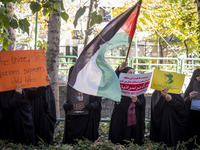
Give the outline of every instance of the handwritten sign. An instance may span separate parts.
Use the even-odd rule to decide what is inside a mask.
[[[151,78],[152,74],[153,73],[137,74],[132,74],[120,73],[120,77],[119,78],[121,90],[121,95],[126,96],[137,96],[146,92],[150,83]]]
[[[180,94],[182,87],[184,82],[185,76],[184,74],[181,74],[174,72],[161,71],[161,70],[154,69],[153,75],[152,79],[151,88],[159,91],[163,90],[165,88],[169,89],[168,92],[171,93]]]
[[[46,79],[47,75],[46,64],[45,55],[45,51],[43,50],[17,50],[15,51],[0,51],[0,91],[5,91],[12,90],[16,89],[17,86],[21,85],[22,88],[26,88],[44,86],[49,85],[49,83]]]

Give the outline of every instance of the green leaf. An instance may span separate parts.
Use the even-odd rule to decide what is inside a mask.
[[[65,20],[67,23],[67,21],[69,17],[69,15],[65,12],[61,12],[61,14],[60,14],[63,20]]]
[[[74,22],[73,23],[75,28],[77,26],[77,22],[80,17],[84,14],[86,7],[84,5],[83,9],[81,6],[76,13]]]
[[[39,40],[37,41],[37,45],[40,49],[44,49],[47,50],[48,45],[46,41],[45,40],[41,41]]]
[[[17,16],[15,15],[13,15],[13,18],[17,19]]]
[[[26,17],[25,19],[19,20],[19,24],[20,28],[24,31],[22,32],[27,32],[25,33],[29,34],[29,28],[30,24],[27,20]]]
[[[9,41],[8,38],[4,38],[3,41],[3,46],[4,50],[8,50]]]
[[[97,12],[96,11],[92,13],[91,22],[90,23],[90,27],[94,25],[95,24],[100,24],[102,21],[102,16],[101,15],[97,15]]]
[[[60,8],[58,5],[59,4],[54,3],[54,9],[58,10],[59,12]]]
[[[3,0],[2,2],[3,4],[11,2],[14,2],[11,0]]]
[[[41,6],[38,2],[34,2],[32,1],[30,5],[30,7],[32,11],[33,14],[36,14],[34,13],[40,11],[41,7]]]
[[[61,6],[61,10],[65,10],[63,2],[63,0],[61,0],[61,4],[60,2]]]
[[[43,15],[45,16],[49,13],[48,9],[44,8],[43,8],[42,12],[43,10]]]
[[[9,17],[7,16],[9,15],[3,15],[5,16],[1,19],[3,19],[4,27],[6,29],[8,29],[10,22],[11,21]]]
[[[12,18],[14,19],[11,19],[10,25],[13,29],[17,29],[18,27],[18,25],[16,19]]]
[[[54,11],[51,7],[48,9],[49,14],[52,15]]]
[[[48,8],[52,6],[53,5],[49,2],[47,2],[41,6],[43,6],[43,8]]]

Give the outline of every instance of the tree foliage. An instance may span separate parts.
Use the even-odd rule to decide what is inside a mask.
[[[12,27],[13,29],[17,29],[18,27],[25,33],[29,34],[30,31],[29,30],[30,24],[28,19],[26,18],[19,19],[16,15],[11,15],[6,7],[7,3],[11,2],[15,4],[19,4],[19,5],[25,2],[30,8],[33,14],[34,14],[41,11],[43,16],[47,16],[49,13],[50,15],[53,13],[54,9],[57,10],[61,11],[61,16],[63,19],[63,20],[67,21],[69,17],[65,10],[63,6],[63,1],[60,1],[61,4],[58,5],[55,0],[47,0],[49,1],[43,0],[38,0],[34,1],[26,0],[0,0],[1,4],[0,5],[0,43],[2,43],[4,50],[7,50],[8,45],[10,41],[8,38],[8,27]],[[28,8],[23,8],[26,9]]]
[[[200,35],[199,30],[198,14],[197,12],[196,5],[193,0],[143,0],[142,6],[137,27],[137,31],[145,31],[150,33],[152,37],[146,37],[156,40],[158,39],[158,37],[162,38],[162,42],[168,50],[168,55],[174,56],[177,55],[173,52],[185,54],[188,50],[189,53],[195,53],[193,52],[199,53],[199,46],[198,39]],[[123,11],[129,6],[126,5],[120,9],[114,9],[113,12],[114,15],[118,15],[122,9]],[[165,40],[170,44],[167,45],[163,40]],[[171,48],[168,47],[171,45]],[[170,50],[173,49],[174,51]]]
[[[16,15],[13,15],[9,14],[9,12],[6,6],[7,4],[7,3],[11,2],[15,3],[19,3],[22,1],[20,0],[0,0],[1,4],[0,5],[0,43],[4,44],[3,45],[3,47],[6,51],[10,41],[8,38],[8,29],[10,26],[14,29],[20,27],[20,29],[24,32],[29,33],[28,29],[30,25],[27,20],[28,19],[18,19]]]
[[[91,16],[91,20],[89,24],[91,28],[94,24],[100,24],[102,21],[102,16],[97,13],[97,10],[96,10],[92,12]],[[77,10],[74,21],[73,23],[75,28],[76,28],[78,20],[85,12],[86,10],[86,6],[82,6],[84,7],[81,7]],[[96,0],[92,0],[94,1]]]
[[[181,52],[186,53],[187,51],[190,53],[198,52],[198,35],[199,37],[198,24],[199,24],[198,19],[196,5],[193,0],[169,0],[171,1],[166,0],[162,0],[156,4],[146,4],[146,9],[143,9],[141,20],[143,20],[143,25],[147,25],[149,29],[154,37],[155,38],[157,38],[157,34],[161,34],[160,35],[166,39],[177,53]],[[154,32],[155,34],[155,28],[157,31],[156,35],[152,33]]]

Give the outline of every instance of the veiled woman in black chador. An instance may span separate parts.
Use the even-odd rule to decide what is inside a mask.
[[[162,89],[164,90],[160,91],[155,90],[152,95],[151,102],[151,119],[150,136],[150,140],[154,141],[155,142],[161,142],[165,143],[168,147],[176,146],[177,142],[185,139],[187,116],[186,106],[182,97],[180,94],[176,94],[168,93],[168,89]]]
[[[184,99],[187,106],[188,113],[188,117],[187,134],[187,139],[192,138],[193,138],[196,134],[197,138],[196,142],[199,146],[200,142],[200,93],[200,69],[195,69],[197,70],[194,70],[191,80],[184,94]],[[191,144],[190,144],[189,148],[198,148]]]
[[[54,144],[53,141],[54,129],[56,121],[56,110],[55,99],[53,91],[50,84],[49,86],[43,86],[35,88],[31,88],[25,89],[26,96],[27,98],[30,102],[31,106],[31,110],[33,118],[34,128],[36,144],[38,144],[39,141],[48,144],[52,145]],[[47,81],[50,81],[50,77],[48,75],[47,77]]]
[[[144,94],[140,94],[142,95],[132,97],[122,96],[121,101],[122,102],[115,102],[114,109],[111,118],[109,134],[109,141],[110,139],[112,143],[127,144],[126,140],[131,141],[132,141],[137,144],[141,145],[142,144],[144,139],[145,123],[145,106],[146,100]],[[130,67],[126,67],[127,63],[123,62],[120,67],[117,68],[116,73],[119,77],[120,72],[133,74],[134,73],[134,69]]]
[[[0,92],[0,139],[6,140],[10,140],[15,143],[30,144],[35,144],[34,129],[33,120],[31,110],[30,103],[28,99],[26,99],[25,94],[20,85],[15,90]]]
[[[94,96],[85,94],[77,91],[70,86],[68,84],[67,89],[67,100],[63,107],[64,107],[65,113],[65,126],[63,138],[63,143],[73,144],[77,142],[76,139],[83,139],[85,138],[91,141],[93,141],[97,140],[99,135],[98,132],[99,123],[101,118],[101,97]],[[74,66],[72,66],[69,71],[69,75],[68,80],[69,81]],[[73,101],[78,101],[78,103],[74,105]]]

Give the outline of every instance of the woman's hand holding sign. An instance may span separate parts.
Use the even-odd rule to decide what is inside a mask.
[[[132,97],[132,102],[134,102],[134,104],[137,100],[137,96],[132,96],[131,99]]]
[[[167,90],[166,88],[162,90],[161,93],[162,96],[165,97],[166,101],[168,101],[168,102],[172,100],[171,94],[170,96],[167,92],[168,92],[168,88]]]
[[[22,87],[19,85],[15,90],[17,93],[22,94]]]
[[[196,95],[197,97],[197,92],[195,91],[193,91],[189,93],[189,97],[191,101]]]

